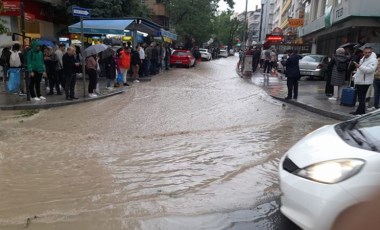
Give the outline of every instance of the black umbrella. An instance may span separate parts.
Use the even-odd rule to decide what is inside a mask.
[[[357,43],[346,43],[344,44],[339,46],[339,48],[352,48],[357,45],[359,44]]]
[[[112,49],[109,47],[107,49],[102,52],[101,57],[103,59],[105,59],[109,57],[114,55],[116,52]]]

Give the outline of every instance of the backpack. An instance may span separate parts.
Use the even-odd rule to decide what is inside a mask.
[[[347,64],[348,63],[344,62],[337,61],[336,66],[337,64],[337,71],[340,72],[345,72],[347,69]]]
[[[11,51],[10,60],[10,67],[19,67],[21,66],[21,62],[19,54],[19,52],[15,51]]]

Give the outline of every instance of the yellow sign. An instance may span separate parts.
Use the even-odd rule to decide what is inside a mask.
[[[304,19],[299,18],[297,19],[288,19],[289,26],[292,27],[302,27],[304,24]]]

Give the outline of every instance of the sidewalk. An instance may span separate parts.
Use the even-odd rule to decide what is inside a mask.
[[[347,120],[356,117],[348,113],[355,111],[356,107],[341,106],[339,102],[333,101],[328,100],[324,93],[325,89],[325,81],[315,80],[309,80],[308,77],[302,77],[299,83],[299,88],[298,99],[294,100],[287,100],[283,99],[287,96],[287,91],[286,80],[284,76],[279,74],[279,76],[273,76],[269,74],[267,76],[262,73],[262,69],[258,69],[250,78],[244,78],[245,80],[250,81],[254,84],[259,86],[266,90],[269,95],[278,100],[291,104],[298,106],[306,110],[331,118],[338,120]],[[239,73],[241,77],[242,75]]]
[[[88,78],[86,81],[86,88],[85,90],[86,96],[84,96],[83,79],[78,76],[75,89],[75,96],[79,98],[78,100],[67,101],[65,98],[65,94],[61,95],[47,95],[44,80],[42,80],[41,85],[41,92],[42,96],[46,97],[46,100],[36,101],[32,100],[27,102],[27,96],[19,96],[18,93],[12,94],[6,92],[4,82],[0,81],[0,110],[15,110],[38,109],[44,109],[61,106],[76,104],[91,101],[97,100],[112,96],[123,93],[126,90],[132,86],[137,83],[127,82],[131,86],[126,86],[116,87],[112,89],[106,89],[106,78],[99,78],[98,82],[99,84],[99,91],[98,97],[94,98],[88,97],[87,89],[88,85]],[[152,79],[149,77],[143,77],[140,81],[149,81]]]

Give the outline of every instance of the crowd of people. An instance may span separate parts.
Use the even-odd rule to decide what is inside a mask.
[[[165,68],[168,71],[171,51],[169,45],[152,42],[150,45],[145,44],[139,44],[133,48],[130,42],[129,42],[118,48],[110,47],[102,52],[82,57],[79,46],[70,46],[68,47],[64,44],[60,44],[55,47],[41,45],[38,40],[34,40],[28,49],[22,51],[20,45],[16,43],[10,48],[4,48],[0,58],[0,64],[3,68],[4,75],[3,80],[7,81],[8,76],[6,74],[9,69],[15,68],[19,69],[25,67],[26,73],[29,77],[28,89],[31,97],[34,101],[46,100],[46,96],[57,94],[58,95],[65,95],[66,100],[74,100],[79,98],[75,94],[76,77],[82,73],[82,61],[84,58],[85,68],[85,73],[89,80],[88,89],[88,96],[92,98],[97,97],[99,92],[98,78],[102,77],[106,78],[106,89],[110,90],[116,87],[130,85],[126,82],[131,79],[137,84],[141,78],[157,74]],[[25,96],[27,91],[23,76],[20,74],[20,83],[19,96]],[[46,95],[43,96],[41,92],[41,84],[43,80],[46,88]]]
[[[355,94],[354,96],[359,103],[355,111],[350,113],[354,115],[361,115],[366,113],[366,104],[370,97],[368,94],[373,88],[373,107],[369,109],[380,109],[380,65],[378,64],[380,61],[379,55],[377,55],[373,52],[371,47],[366,47],[362,50],[358,49],[352,50],[342,48],[338,48],[335,53],[331,58],[327,66],[327,74],[325,92],[326,96],[328,96],[328,100],[340,102],[343,89],[347,87],[353,87]],[[275,49],[263,49],[259,46],[250,46],[247,50],[239,52],[239,56],[238,69],[244,69],[244,63],[246,57],[252,58],[252,73],[257,71],[258,66],[263,69],[263,74],[276,73],[277,69],[277,54]],[[287,83],[288,93],[285,100],[297,99],[298,95],[298,89],[299,81],[301,77],[299,65],[299,61],[303,56],[298,55],[296,50],[287,50],[287,60],[282,60],[281,63],[284,66]]]

